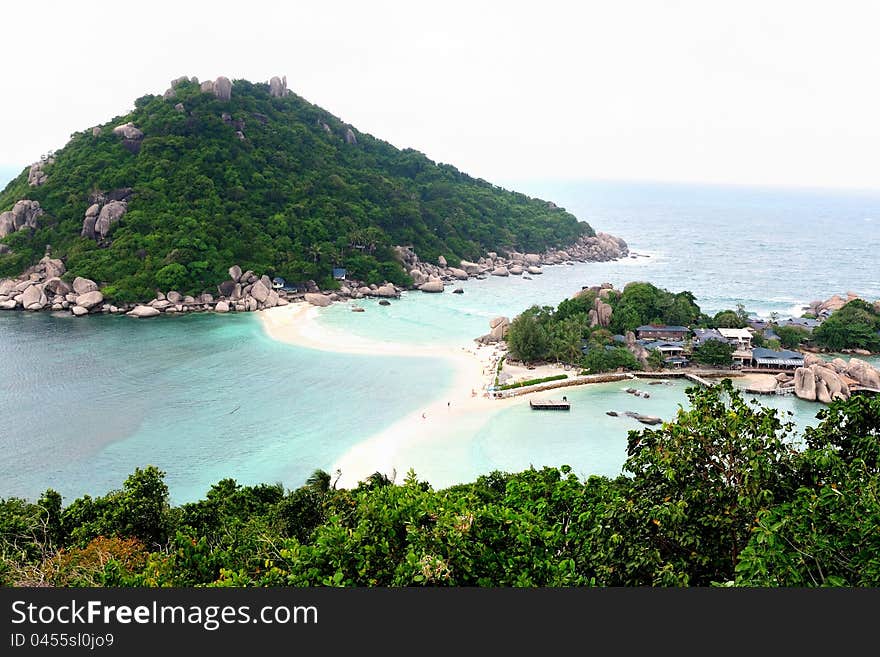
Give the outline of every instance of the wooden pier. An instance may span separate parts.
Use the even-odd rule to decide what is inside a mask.
[[[532,410],[570,410],[570,404],[565,397],[561,400],[554,400],[550,399],[544,400],[530,400],[529,403]]]

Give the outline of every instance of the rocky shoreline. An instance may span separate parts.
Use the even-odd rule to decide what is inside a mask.
[[[106,299],[95,281],[79,277],[65,281],[66,267],[62,259],[53,259],[49,252],[35,265],[16,278],[0,279],[0,310],[12,310],[68,312],[77,317],[98,314],[121,314],[141,318],[197,312],[250,312],[286,305],[293,301],[305,301],[317,306],[328,306],[337,301],[373,297],[382,299],[397,298],[407,289],[439,294],[455,282],[475,278],[540,275],[544,266],[615,260],[628,256],[628,248],[624,240],[605,233],[597,233],[596,237],[583,237],[566,249],[551,249],[542,254],[510,252],[503,256],[493,251],[475,262],[461,261],[460,267],[450,267],[442,255],[436,265],[421,261],[410,247],[396,247],[397,256],[415,284],[408,289],[387,282],[382,285],[365,285],[355,281],[346,281],[336,290],[321,291],[314,281],[307,281],[304,291],[293,291],[275,287],[268,276],[242,270],[237,264],[228,269],[229,279],[217,285],[217,294],[206,292],[194,297],[172,290],[165,292],[157,291],[155,298],[137,303],[112,303]]]

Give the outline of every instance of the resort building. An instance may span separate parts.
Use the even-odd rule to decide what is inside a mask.
[[[692,340],[692,345],[696,347],[710,340],[724,341],[724,339],[720,333],[715,329],[695,328],[697,329],[693,329],[694,336]]]
[[[684,339],[690,335],[690,329],[684,326],[664,325],[644,325],[636,328],[636,334],[638,339],[662,340],[679,341]]]
[[[811,332],[816,328],[821,325],[822,322],[818,319],[806,318],[790,318],[778,323],[779,326],[797,326]]]
[[[345,280],[346,278],[347,272],[345,268],[333,268],[332,273],[334,280]]]
[[[639,341],[648,351],[659,350],[664,357],[681,356],[684,351],[684,343],[679,341]]]
[[[746,328],[719,328],[717,330],[723,338],[726,341],[739,349],[746,350],[751,349],[752,334],[750,330]]]
[[[804,366],[804,357],[801,353],[788,350],[782,350],[776,351],[764,348],[754,348],[752,351],[752,362],[755,367],[760,368],[764,367],[774,369],[793,369]]]

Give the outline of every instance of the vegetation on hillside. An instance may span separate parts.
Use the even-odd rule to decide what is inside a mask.
[[[36,231],[21,230],[4,239],[14,253],[0,256],[0,276],[16,275],[43,256],[45,246],[51,243],[53,256],[65,258],[69,277],[80,275],[106,285],[105,296],[122,301],[151,298],[157,289],[194,293],[214,290],[232,264],[294,282],[314,279],[324,287],[332,287],[331,268],[345,266],[352,277],[372,283],[386,280],[400,284],[410,282],[390,247],[410,244],[423,260],[433,261],[442,254],[452,264],[495,250],[541,251],[574,242],[580,236],[594,234],[590,226],[552,204],[509,191],[462,173],[451,165],[434,163],[416,150],[400,150],[365,133],[356,133],[357,144],[345,140],[348,126],[324,110],[295,95],[271,97],[266,84],[235,81],[231,100],[221,101],[188,81],[177,86],[175,98],[147,95],[136,100],[134,110],[107,122],[96,137],[91,129],[76,133],[44,169],[49,181],[38,187],[28,187],[26,169],[0,193],[0,213],[22,198],[39,201],[45,212]],[[126,216],[111,228],[106,240],[98,241],[79,236],[92,195],[125,188],[134,190]],[[130,120],[145,134],[138,153],[126,148],[111,129]],[[243,123],[244,140],[235,134]]]
[[[198,501],[171,507],[162,473],[151,466],[130,475],[122,489],[100,497],[83,497],[64,507],[59,493],[49,490],[36,503],[14,498],[0,500],[0,585],[115,586],[705,586],[879,586],[880,575],[880,399],[856,396],[819,411],[817,427],[807,429],[801,445],[779,411],[746,402],[727,380],[719,387],[687,389],[690,402],[669,424],[628,434],[627,459],[620,476],[579,479],[568,466],[531,469],[516,474],[493,472],[468,483],[437,491],[411,473],[400,484],[377,472],[354,489],[337,489],[330,474],[319,471],[295,491],[276,485],[243,486],[228,478],[216,484]]]

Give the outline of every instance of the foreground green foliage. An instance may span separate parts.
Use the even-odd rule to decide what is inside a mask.
[[[593,232],[590,226],[551,204],[473,178],[446,164],[437,164],[412,149],[400,150],[367,134],[357,132],[357,145],[345,142],[346,123],[297,96],[270,97],[267,85],[237,80],[230,101],[221,101],[188,82],[178,86],[172,100],[150,95],[137,99],[134,110],[105,124],[97,137],[89,130],[76,133],[45,170],[49,181],[39,187],[28,187],[26,169],[0,193],[0,213],[21,199],[38,200],[45,211],[36,231],[22,230],[4,239],[15,253],[0,257],[0,276],[16,275],[43,256],[45,244],[52,244],[53,256],[65,258],[70,277],[80,275],[108,286],[104,295],[121,301],[151,298],[156,289],[195,293],[214,290],[232,264],[296,282],[311,279],[332,287],[331,268],[345,266],[350,276],[373,284],[386,280],[400,284],[411,282],[390,250],[393,245],[412,245],[423,260],[433,261],[442,254],[454,265],[462,258],[475,259],[491,250],[541,251],[551,246],[563,246]],[[134,189],[128,212],[101,244],[79,236],[91,194],[123,188]],[[127,150],[111,128],[131,120],[145,135],[138,154]],[[242,121],[245,140],[235,135]]]
[[[615,479],[593,476],[581,481],[569,467],[533,469],[514,474],[494,472],[469,483],[437,491],[411,473],[399,485],[378,472],[351,490],[336,489],[330,474],[318,470],[301,488],[286,491],[279,485],[242,486],[227,478],[212,487],[203,500],[169,507],[162,473],[151,467],[136,471],[119,491],[97,498],[84,497],[63,508],[60,496],[51,490],[35,503],[13,498],[0,501],[0,583],[72,586],[517,586],[717,585],[762,586],[880,586],[880,398],[854,397],[819,411],[819,423],[797,444],[791,426],[776,411],[746,402],[727,380],[715,389],[688,389],[690,405],[662,427],[630,432],[623,474]]]

